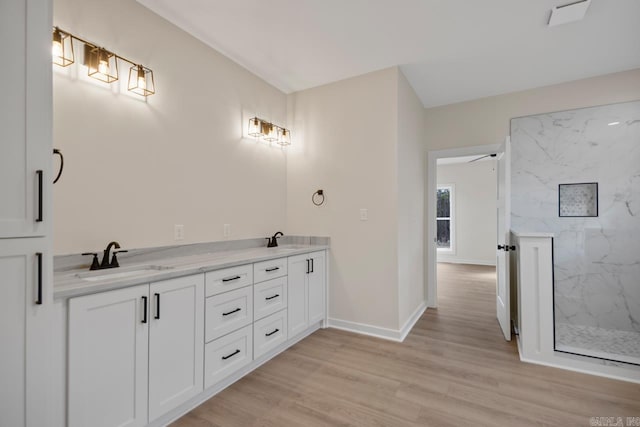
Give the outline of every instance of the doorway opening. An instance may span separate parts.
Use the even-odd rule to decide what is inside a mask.
[[[499,209],[500,192],[504,193],[504,182],[500,184],[499,169],[504,169],[505,161],[503,157],[506,143],[452,150],[433,151],[429,153],[428,170],[427,200],[435,204],[429,204],[427,223],[427,291],[429,306],[438,307],[440,301],[444,305],[455,304],[457,298],[465,296],[482,296],[484,303],[473,302],[476,309],[484,308],[502,323],[509,325],[506,329],[502,328],[506,339],[510,340],[510,319],[501,319],[501,304],[509,312],[509,301],[502,301],[496,265],[502,266],[500,251],[496,250],[501,241],[499,235],[504,226],[498,219],[505,211]]]

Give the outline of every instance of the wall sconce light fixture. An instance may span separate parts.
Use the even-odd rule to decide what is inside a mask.
[[[280,145],[284,146],[291,145],[290,134],[290,130],[278,126],[265,120],[256,117],[249,119],[248,135],[257,138],[261,138],[266,141],[271,142],[276,142]]]
[[[75,62],[73,44],[75,40],[84,45],[84,63],[88,68],[88,76],[107,83],[113,83],[119,79],[118,68],[118,62],[122,61],[131,65],[129,75],[128,90],[139,95],[146,97],[155,93],[155,85],[153,71],[149,68],[125,58],[97,45],[58,28],[54,26],[52,44],[52,58],[54,64],[65,67]]]
[[[73,43],[71,36],[59,30],[59,28],[55,27],[53,32],[52,49],[52,55],[53,63],[60,66],[65,67],[74,63],[75,61]]]

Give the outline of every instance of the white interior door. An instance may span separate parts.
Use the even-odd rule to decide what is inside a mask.
[[[510,137],[507,137],[502,152],[498,154],[497,169],[497,235],[496,270],[497,274],[496,293],[496,305],[497,317],[505,338],[509,342],[511,339],[510,299],[509,270],[509,251],[511,247],[509,239],[510,231]]]

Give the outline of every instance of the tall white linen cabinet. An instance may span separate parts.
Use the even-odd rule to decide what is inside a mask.
[[[0,5],[0,56],[3,60],[0,75],[0,341],[0,426],[31,427],[48,425],[51,408],[52,382],[50,348],[53,293],[52,240],[52,74],[51,55],[52,5],[50,0],[1,0]]]

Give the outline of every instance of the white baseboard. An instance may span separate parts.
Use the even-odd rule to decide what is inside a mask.
[[[640,368],[636,366],[600,361],[574,355],[556,353],[547,360],[537,360],[523,357],[521,348],[520,337],[516,336],[520,361],[535,364],[567,370],[597,376],[640,384]]]
[[[400,330],[386,328],[362,323],[330,318],[328,321],[328,326],[332,328],[338,329],[397,342],[403,342],[408,334],[424,312],[427,306],[426,302],[423,301],[408,319]]]
[[[449,258],[442,256],[438,256],[437,262],[461,264],[483,265],[490,266],[496,266],[496,261],[490,261],[475,259]]]
[[[416,309],[413,313],[407,320],[403,326],[400,331],[401,335],[400,341],[404,341],[404,340],[409,333],[425,311],[427,307],[427,302],[423,301]]]

